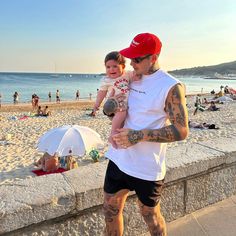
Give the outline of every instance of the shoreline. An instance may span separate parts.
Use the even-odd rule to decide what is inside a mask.
[[[75,109],[82,110],[87,108],[88,109],[92,109],[95,102],[95,99],[89,100],[91,99],[82,99],[78,100],[69,100],[61,101],[60,103],[56,103],[55,101],[50,102],[44,101],[39,103],[40,106],[49,106],[50,111],[51,110],[64,109]],[[22,102],[17,104],[9,103],[3,103],[1,104],[0,113],[3,112],[25,112],[31,112],[32,110],[32,106],[31,102]],[[186,94],[186,98],[190,98],[198,95],[203,96],[211,96],[211,94],[209,93],[188,93],[190,94]]]
[[[92,109],[93,106],[95,101],[91,100],[71,100],[66,101],[61,101],[60,103],[52,102],[40,102],[39,105],[45,107],[43,106],[48,106],[50,110],[65,109],[75,109],[82,110],[87,108]],[[27,103],[9,104],[1,104],[0,113],[3,112],[24,112],[22,111],[28,112],[32,112],[32,106],[31,102],[25,102]]]

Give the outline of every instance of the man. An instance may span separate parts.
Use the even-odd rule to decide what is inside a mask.
[[[128,114],[123,128],[118,130],[120,132],[112,137],[117,144],[121,149],[117,149],[110,147],[106,155],[110,160],[107,169],[104,186],[104,210],[107,235],[123,235],[123,217],[122,213],[129,191],[134,190],[137,195],[142,216],[147,224],[151,235],[166,235],[166,228],[165,221],[160,211],[160,198],[163,187],[166,170],[165,165],[165,160],[166,146],[168,142],[180,141],[186,138],[188,134],[188,116],[186,106],[184,86],[177,80],[167,73],[161,70],[158,64],[158,57],[161,50],[162,44],[158,37],[149,33],[142,33],[135,37],[128,48],[120,51],[123,56],[131,59],[131,65],[136,73],[142,76],[140,80],[132,82],[130,86],[130,92],[128,102]]]

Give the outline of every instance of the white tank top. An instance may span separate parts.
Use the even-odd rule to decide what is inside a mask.
[[[130,86],[130,91],[128,101],[128,113],[124,127],[130,128],[135,130],[148,129],[158,129],[167,125],[169,121],[164,110],[165,106],[165,102],[169,91],[173,86],[181,82],[162,70],[159,70],[151,75],[143,76],[141,80],[132,82]],[[147,142],[140,142],[126,149],[115,149],[111,145],[105,155],[105,156],[114,162],[118,166],[120,170],[131,176],[146,180],[154,181],[161,180],[164,178],[166,172],[165,159],[166,149],[167,143]]]

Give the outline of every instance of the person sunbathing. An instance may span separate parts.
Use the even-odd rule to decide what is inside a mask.
[[[44,171],[49,172],[53,172],[55,171],[60,167],[59,160],[58,156],[55,154],[52,156],[46,152],[45,152],[41,158],[34,164],[39,167]]]
[[[216,111],[220,109],[221,108],[216,107],[215,102],[213,101],[211,101],[211,103],[209,107],[208,106],[208,110],[212,111]]]
[[[41,107],[42,106],[38,106],[37,113],[36,115],[38,116],[42,116],[43,115],[43,111]]]
[[[48,107],[49,106],[45,106],[45,107],[42,114],[43,116],[47,116],[51,115],[51,112]]]
[[[204,98],[202,102],[204,104],[209,104],[210,102],[206,99],[208,98]]]
[[[193,128],[206,129],[219,129],[218,126],[217,128],[215,124],[204,123],[206,122],[202,123],[194,122],[190,120],[188,123],[189,127],[189,128]]]

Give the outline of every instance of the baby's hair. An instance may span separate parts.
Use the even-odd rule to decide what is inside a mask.
[[[104,62],[105,62],[105,65],[107,61],[112,60],[116,61],[117,62],[121,65],[125,65],[125,59],[118,51],[114,51],[109,53],[106,55]]]

